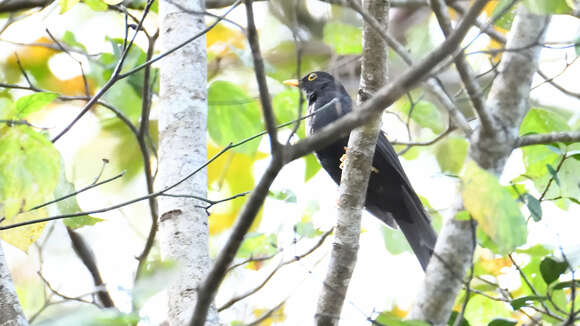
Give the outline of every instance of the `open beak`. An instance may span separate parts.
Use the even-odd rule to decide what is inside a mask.
[[[283,81],[283,84],[290,86],[297,87],[299,87],[299,81],[296,79],[289,79],[291,80],[287,80]]]

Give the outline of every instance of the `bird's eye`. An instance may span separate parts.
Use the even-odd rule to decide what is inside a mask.
[[[316,73],[312,73],[308,75],[307,79],[308,81],[312,81],[316,79],[317,78],[317,74]]]

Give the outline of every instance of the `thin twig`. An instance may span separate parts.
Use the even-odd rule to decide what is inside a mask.
[[[218,313],[230,307],[234,304],[246,298],[262,289],[281,268],[285,266],[296,262],[306,257],[312,253],[321,246],[329,235],[333,232],[333,228],[329,229],[331,230],[325,232],[314,246],[304,253],[300,255],[296,256],[289,260],[282,262],[275,267],[265,278],[262,282],[255,287],[248,291],[243,294],[236,296],[232,298],[218,308]]]

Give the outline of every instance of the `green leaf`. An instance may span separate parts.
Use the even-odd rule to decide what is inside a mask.
[[[20,97],[15,103],[15,110],[18,118],[22,118],[28,115],[41,109],[55,100],[59,95],[55,93],[41,92],[29,95]]]
[[[496,318],[489,323],[488,326],[513,326],[517,324],[517,321],[512,320],[508,319],[500,318]]]
[[[83,50],[86,51],[86,47],[81,43],[77,41],[75,36],[73,32],[66,30],[62,38],[63,42],[71,47],[78,48]]]
[[[74,185],[67,180],[65,174],[64,164],[61,162],[61,170],[59,180],[54,192],[54,197],[58,199],[73,193],[76,191]],[[93,225],[104,220],[87,215],[83,215],[75,217],[63,219],[63,223],[68,227],[75,229],[85,226]],[[82,211],[78,203],[75,195],[60,201],[56,203],[58,209],[61,214],[67,214],[78,213]]]
[[[316,158],[314,154],[310,154],[303,157],[303,158],[305,162],[305,175],[304,179],[305,183],[307,181],[317,174],[317,173],[321,168],[321,166]]]
[[[25,211],[32,207],[52,199],[52,195],[59,179],[60,165],[60,154],[46,137],[27,126],[4,128],[0,136],[0,162],[0,200],[3,204],[3,216],[10,217],[21,211]]]
[[[274,191],[270,190],[268,193],[269,197],[274,199],[284,201],[288,203],[296,203],[296,195],[289,189],[285,189],[278,191]]]
[[[126,72],[145,62],[146,58],[146,54],[140,47],[133,45],[130,49],[125,59],[123,66],[122,73]],[[144,86],[144,69],[130,75],[126,80],[126,81],[134,90],[136,94],[142,94]],[[121,38],[111,38],[107,37],[112,46],[115,65],[121,57],[123,52],[123,46],[124,40]],[[109,79],[113,66],[105,72],[109,75],[104,78]],[[101,60],[111,60],[105,56],[105,57]],[[135,103],[140,105],[141,102]],[[154,73],[157,69],[153,69]]]
[[[84,0],[84,1],[88,7],[95,11],[103,11],[107,10],[108,6],[107,5],[104,1],[100,0]]]
[[[102,119],[101,132],[89,143],[78,151],[75,156],[75,163],[85,167],[84,171],[80,171],[77,175],[77,180],[86,180],[94,178],[95,171],[100,168],[103,158],[108,159],[111,174],[115,171],[127,171],[123,181],[127,182],[142,172],[143,162],[141,151],[135,135],[131,131],[123,122],[116,118]],[[118,187],[122,183],[112,183],[103,187],[110,188]]]
[[[553,288],[555,290],[559,290],[567,288],[572,288],[572,286],[576,287],[576,288],[580,287],[580,280],[576,279],[573,281],[568,281],[560,282],[554,285]]]
[[[435,105],[430,102],[423,100],[417,102],[413,105],[405,98],[396,101],[396,107],[402,112],[408,116],[410,115],[412,120],[420,126],[424,128],[429,128],[433,133],[438,134],[444,130],[444,123],[441,114]]]
[[[541,220],[542,216],[542,208],[540,203],[535,197],[528,193],[526,193],[524,197],[526,198],[526,204],[531,214],[533,219],[537,222]]]
[[[299,235],[303,237],[309,238],[313,238],[319,236],[323,234],[324,233],[319,230],[314,228],[312,221],[302,221],[300,222],[295,224],[294,227],[294,231]]]
[[[59,4],[61,8],[60,13],[61,15],[70,9],[80,1],[81,0],[59,0]]]
[[[526,254],[536,258],[540,257],[544,257],[552,252],[546,248],[542,245],[538,244],[526,249],[517,249],[516,252]]]
[[[517,247],[526,243],[527,235],[527,226],[526,221],[520,210],[518,205],[507,190],[499,184],[497,177],[482,169],[473,161],[469,161],[466,166],[465,172],[462,178],[462,196],[465,207],[478,223],[479,227],[493,242],[497,246],[499,253],[504,254],[511,252]]]
[[[546,173],[546,165],[554,166],[559,163],[560,155],[552,150],[547,145],[538,145],[536,146],[527,146],[522,148],[524,165],[526,169],[525,175],[533,180],[536,188],[539,192],[543,192],[550,178]],[[532,108],[525,116],[520,127],[520,135],[546,133],[564,131],[569,131],[568,118],[558,112],[539,108]],[[553,191],[546,194],[549,196],[554,195]]]
[[[567,122],[568,118],[558,112],[540,108],[531,108],[523,120],[520,127],[519,135],[546,133],[557,131],[569,131],[570,128]]]
[[[554,180],[559,187],[560,185],[560,179],[559,179],[557,171],[549,164],[547,164],[546,167],[551,176]]]
[[[277,236],[274,234],[254,233],[252,234],[248,234],[244,240],[239,250],[238,249],[237,257],[242,258],[246,258],[264,256],[268,256],[276,253],[278,249],[277,248]]]
[[[464,137],[451,137],[438,144],[435,148],[435,155],[442,172],[447,172],[453,174],[459,174],[463,166],[467,156],[468,144]]]
[[[532,295],[528,296],[520,297],[511,301],[510,303],[513,309],[517,311],[523,307],[529,306],[534,302],[544,301],[548,298],[544,296],[540,296]]]
[[[362,51],[362,29],[353,25],[336,22],[330,22],[324,25],[323,36],[324,42],[332,46],[335,50],[336,54],[340,55],[355,54],[360,54]]]
[[[462,210],[455,214],[454,218],[457,220],[463,221],[465,220],[469,220],[471,217],[468,211],[464,210]]]
[[[117,326],[136,325],[139,323],[140,319],[138,314],[128,313],[122,313],[115,309],[96,309],[87,305],[84,305],[73,308],[71,312],[58,314],[52,317],[44,319],[35,324],[39,326],[76,326],[80,325],[87,326]]]
[[[537,14],[543,15],[562,14],[572,14],[572,9],[567,5],[566,0],[524,0],[524,4],[532,13]]]
[[[477,295],[471,297],[471,298],[465,312],[465,318],[473,325],[487,325],[496,319],[507,318],[511,317],[512,312],[504,302],[495,301],[479,295]]]
[[[398,316],[391,312],[383,312],[377,317],[376,322],[383,325],[396,326],[428,326],[429,324],[423,321],[415,320],[403,320]]]
[[[394,255],[397,255],[411,250],[410,246],[401,231],[397,230],[385,226],[381,226],[381,230],[383,234],[384,245],[388,252]]]
[[[494,21],[494,25],[501,28],[508,30],[511,28],[511,25],[515,16],[515,8],[518,6],[512,6],[502,17],[498,17],[504,10],[513,0],[501,0],[496,6],[491,16],[491,20]]]
[[[209,89],[209,101],[208,128],[210,136],[215,142],[224,147],[231,142],[237,142],[258,134],[263,130],[263,125],[261,122],[261,114],[257,102],[246,94],[246,92],[230,82],[222,81],[215,81],[210,84]],[[260,142],[261,137],[236,148],[232,150],[251,155],[255,153]]]
[[[451,315],[449,319],[448,325],[451,326],[452,326],[456,325],[455,322],[459,314],[457,311],[452,311]],[[461,322],[457,325],[461,326],[470,326],[470,323],[464,318],[462,318]]]
[[[297,88],[292,87],[280,92],[273,97],[272,102],[277,120],[278,123],[285,123],[294,120],[298,118],[298,109],[300,96],[299,91]],[[303,106],[302,114],[303,116],[307,113],[304,101]],[[291,125],[290,128],[294,128],[294,125]],[[303,120],[300,125],[304,125]]]
[[[560,275],[564,273],[568,269],[568,265],[566,261],[560,262],[551,257],[547,257],[542,260],[539,266],[542,277],[547,284],[550,284],[558,279]]]

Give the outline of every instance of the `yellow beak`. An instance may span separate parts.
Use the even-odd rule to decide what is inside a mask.
[[[290,86],[297,87],[299,87],[299,81],[296,79],[289,79],[291,80],[287,80],[283,81],[283,84]]]

